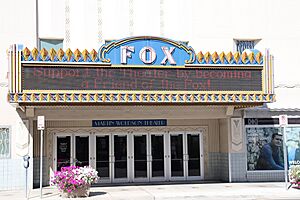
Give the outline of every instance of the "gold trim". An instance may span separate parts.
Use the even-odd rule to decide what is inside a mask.
[[[266,94],[262,93],[258,94],[220,94],[215,93],[205,94],[165,94],[139,94],[140,98],[137,102],[134,94],[122,94],[122,99],[120,94],[107,93],[105,94],[85,94],[96,100],[87,102],[88,101],[83,102],[78,93],[59,94],[55,94],[44,93],[34,94],[34,98],[32,99],[33,94],[27,93],[20,94],[16,93],[9,95],[13,95],[13,100],[10,102],[25,103],[163,103],[192,103],[215,104],[220,104],[229,103],[233,104],[252,103],[250,104],[258,103],[271,102],[275,101],[275,94]],[[55,97],[56,101],[52,101],[50,97]],[[27,98],[28,95],[31,95],[29,101]],[[223,100],[221,95],[226,95]],[[196,99],[190,98],[196,95]],[[100,102],[98,101],[97,97],[101,98]],[[168,97],[168,101],[164,101],[166,97]],[[57,98],[61,96],[62,94],[63,98]],[[79,98],[75,100],[75,96]],[[242,98],[246,95],[246,98]]]
[[[12,69],[11,67],[12,71],[11,75],[12,77],[11,81],[12,83],[12,91],[15,92],[16,92],[16,87],[15,89],[16,81],[15,75],[16,71],[15,73],[16,59],[16,45],[13,45],[12,48]]]
[[[21,92],[22,90],[21,84],[21,80],[22,76],[21,78],[22,73],[21,68],[21,51],[18,51],[18,91]]]
[[[263,69],[263,65],[256,66],[254,65],[247,65],[229,64],[188,64],[184,66],[186,67],[184,68],[193,69],[244,69],[257,70],[261,70]]]
[[[266,71],[266,65],[267,57],[265,54],[264,58],[265,60],[264,65],[262,71],[262,91],[268,92],[266,86],[265,81],[263,81],[265,78],[264,79]]]
[[[22,62],[22,67],[39,67],[37,66],[46,67],[74,67],[74,68],[78,67],[85,68],[83,67],[106,68],[108,67],[113,68],[141,68],[158,69],[162,68],[163,69],[176,69],[180,68],[191,69],[240,69],[259,70],[263,70],[264,66],[262,65],[257,66],[253,65],[243,65],[223,64],[225,65],[219,64],[188,64],[181,66],[172,66],[150,65],[113,65],[109,64],[93,63],[86,63],[82,62],[74,63],[53,62],[49,63],[26,62]]]
[[[262,94],[263,91],[170,91],[140,91],[136,90],[132,91],[126,90],[23,90],[23,93],[55,93],[60,94],[64,93],[67,94],[72,93],[81,94],[79,93],[85,94],[89,93],[96,94],[94,93],[101,94],[109,93],[124,94]]]
[[[73,68],[80,67],[111,67],[111,64],[104,63],[100,63],[76,62],[44,62],[28,61],[24,62],[24,61],[20,64],[22,64],[22,67],[34,67],[38,66],[45,67],[58,67],[56,66],[63,67],[75,67]]]
[[[268,92],[273,92],[273,64],[272,60],[273,62],[272,57],[270,54],[269,67],[270,71],[269,69],[270,72],[269,73],[270,81],[269,79],[270,84]]]

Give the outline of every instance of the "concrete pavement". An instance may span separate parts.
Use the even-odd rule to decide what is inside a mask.
[[[285,183],[279,182],[266,182],[264,183],[203,183],[187,184],[139,185],[93,187],[91,188],[90,197],[84,199],[114,200],[179,200],[183,199],[194,200],[204,200],[208,199],[213,200],[230,200],[234,199],[257,200],[270,200],[268,199],[276,200],[280,200],[284,199],[289,200],[300,200],[300,189],[291,188],[288,190],[285,189]],[[25,199],[25,191],[20,190],[18,191],[0,191],[0,200],[21,199]],[[47,200],[62,199],[55,187],[47,187],[43,189],[43,199]],[[39,189],[30,190],[29,199],[40,199],[40,193]]]

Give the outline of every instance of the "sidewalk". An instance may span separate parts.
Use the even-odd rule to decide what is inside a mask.
[[[292,200],[300,200],[300,189],[291,188],[288,190],[285,189],[285,183],[279,182],[267,183],[228,183],[188,184],[153,185],[112,186],[98,187],[91,187],[90,197],[83,199],[116,200],[172,200],[178,200],[182,199],[195,200],[203,200],[207,199],[214,200],[223,200],[242,199],[250,200],[258,199],[256,200],[268,199],[277,200],[281,199]],[[25,191],[20,190],[18,191],[0,191],[0,199],[6,200],[13,199],[15,200],[20,199],[25,199]],[[50,200],[62,199],[55,187],[47,187],[43,189],[43,199]],[[29,199],[40,199],[40,189],[35,189],[30,192]]]

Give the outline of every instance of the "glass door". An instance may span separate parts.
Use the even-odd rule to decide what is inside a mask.
[[[187,179],[199,179],[199,178],[201,175],[201,159],[202,153],[201,155],[200,140],[201,142],[200,134],[192,134],[188,133],[187,136]]]
[[[56,169],[57,170],[61,170],[61,167],[68,166],[87,166],[91,165],[91,161],[92,159],[90,149],[90,138],[89,134],[85,133],[81,134],[76,134],[57,133],[59,134],[54,134],[55,147],[54,148],[54,165]]]
[[[128,143],[127,135],[126,135],[117,134],[113,135],[113,156],[112,154],[113,160],[113,182],[127,182],[128,180],[128,165],[129,163],[127,159],[128,149],[127,141]]]
[[[56,170],[60,171],[61,169],[61,167],[70,166],[71,164],[71,136],[57,136],[56,139],[56,159],[55,157],[56,163]]]
[[[168,173],[166,176],[166,180],[201,180],[203,177],[203,158],[202,135],[201,131],[186,132],[186,131],[179,132],[177,131],[173,131],[168,134],[168,141],[164,143],[170,148],[167,151],[165,158],[167,161]]]
[[[160,134],[150,134],[150,169],[151,167],[150,174],[150,180],[153,181],[160,181],[165,180],[165,161],[164,156],[165,158],[164,141],[164,135]]]
[[[134,182],[143,181],[141,182],[149,181],[148,177],[148,171],[149,166],[148,159],[148,155],[147,146],[148,148],[147,141],[147,134],[134,134],[133,137],[133,151],[131,151],[131,155],[130,158],[132,159],[133,165],[133,180]]]
[[[170,134],[170,160],[171,170],[170,179],[173,180],[184,180],[184,157],[183,134]]]
[[[98,175],[102,178],[100,178],[100,182],[110,182],[111,173],[110,150],[110,136],[108,135],[96,135],[96,170],[98,171]]]
[[[74,165],[80,167],[89,166],[89,136],[80,136],[76,135],[75,138],[75,148],[74,161]]]

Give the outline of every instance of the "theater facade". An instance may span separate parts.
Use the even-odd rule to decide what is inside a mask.
[[[273,88],[273,58],[267,49],[264,53],[252,51],[242,53],[206,52],[196,51],[185,42],[181,42],[159,37],[142,36],[110,41],[104,44],[97,50],[61,50],[47,49],[37,50],[15,45],[10,50],[10,80],[8,101],[20,110],[19,114],[23,120],[28,122],[33,147],[33,185],[39,185],[40,133],[37,129],[37,116],[45,116],[44,153],[43,157],[44,185],[48,185],[50,174],[64,166],[73,165],[82,166],[89,165],[98,170],[101,184],[139,182],[209,180],[216,181],[243,181],[247,175],[247,165],[242,158],[247,157],[244,126],[244,108],[261,106],[275,100]]]

